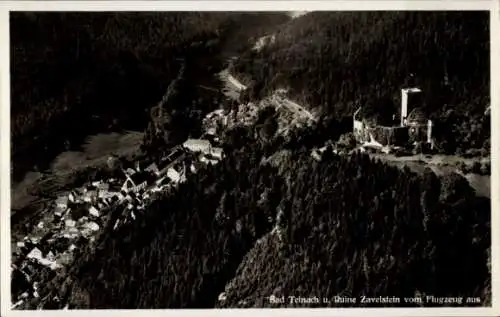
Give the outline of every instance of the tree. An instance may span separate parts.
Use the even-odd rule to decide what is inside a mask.
[[[351,149],[355,147],[357,143],[353,133],[351,132],[350,132],[340,136],[339,140],[337,143],[338,146],[348,149]]]
[[[352,114],[360,107],[366,112],[361,116],[372,119],[383,125],[394,124],[393,115],[398,112],[401,95],[399,89],[410,86],[421,87],[424,96],[421,105],[437,125],[433,134],[445,153],[455,153],[457,148],[484,147],[484,140],[490,135],[488,124],[479,124],[484,120],[474,114],[484,114],[484,109],[489,104],[487,87],[489,82],[488,69],[489,48],[487,16],[481,13],[461,13],[455,12],[424,14],[420,12],[393,12],[340,14],[328,12],[313,12],[292,20],[277,33],[275,43],[258,52],[249,49],[234,64],[235,70],[248,76],[265,89],[256,86],[252,88],[255,92],[273,89],[279,73],[279,86],[286,87],[290,98],[302,101],[312,108],[324,108],[321,115],[332,117],[339,121],[348,119],[350,124],[341,127],[339,135],[352,130]],[[453,118],[446,116],[447,109],[454,111]],[[425,28],[416,27],[425,23]],[[342,34],[350,34],[349,38]]]
[[[470,186],[468,181],[462,176],[456,173],[448,173],[442,177],[441,184],[441,194],[440,199],[445,202],[454,202],[460,199],[469,197],[474,196],[474,189]]]

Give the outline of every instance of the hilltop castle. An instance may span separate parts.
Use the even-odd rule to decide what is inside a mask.
[[[431,120],[428,120],[425,113],[420,106],[422,91],[418,88],[405,88],[401,90],[401,106],[399,115],[393,114],[393,125],[383,125],[369,117],[363,117],[360,115],[361,107],[354,113],[353,120],[353,130],[356,140],[363,145],[370,146],[382,149],[389,149],[392,147],[402,147],[408,145],[413,145],[419,143],[424,144],[432,148],[432,128],[433,124]],[[399,116],[399,120],[395,119]]]

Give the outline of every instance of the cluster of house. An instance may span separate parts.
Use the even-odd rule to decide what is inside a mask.
[[[227,114],[222,108],[207,115],[203,122],[205,132],[201,139],[189,139],[181,145],[172,149],[169,155],[144,167],[140,162],[131,163],[133,166],[123,169],[123,177],[95,181],[85,186],[71,191],[58,197],[48,211],[43,213],[44,217],[28,237],[16,244],[15,260],[12,264],[13,275],[17,280],[11,284],[18,286],[13,292],[13,308],[17,307],[30,298],[39,297],[44,286],[41,285],[40,272],[44,270],[55,271],[72,263],[75,251],[96,240],[97,234],[109,218],[112,207],[124,207],[112,226],[116,230],[123,224],[134,220],[143,213],[148,203],[156,193],[160,193],[177,184],[185,181],[187,170],[195,174],[201,165],[216,164],[223,158],[223,150],[218,146],[220,130],[237,125],[254,124],[263,105],[250,103],[241,105]],[[265,102],[279,108],[272,99]],[[288,112],[284,111],[279,115],[283,116]],[[247,88],[241,85],[238,89]],[[283,125],[288,124],[283,119]]]
[[[213,146],[210,141],[202,139],[189,139],[184,144],[173,149],[168,156],[143,168],[139,162],[135,162],[135,166],[123,169],[123,178],[95,181],[83,187],[72,190],[63,195],[59,196],[49,208],[31,234],[16,244],[15,260],[11,267],[17,279],[15,284],[22,288],[13,292],[13,308],[17,307],[30,298],[39,297],[40,272],[45,269],[52,270],[57,270],[72,262],[75,250],[84,245],[95,241],[96,235],[106,222],[108,216],[112,206],[124,206],[123,210],[117,218],[113,226],[115,230],[128,221],[132,221],[142,214],[153,195],[186,180],[186,169],[189,168],[191,172],[196,172],[200,164],[216,164],[223,158],[222,148]],[[188,166],[186,157],[194,158]]]
[[[363,148],[371,148],[380,150],[387,153],[393,149],[403,147],[409,144],[417,145],[418,143],[426,145],[429,149],[433,147],[432,133],[433,122],[427,118],[425,113],[420,106],[422,91],[418,88],[405,88],[401,90],[401,106],[399,114],[394,114],[393,119],[394,123],[388,126],[381,124],[372,118],[360,116],[361,107],[354,113],[353,120],[353,132],[356,139]]]
[[[25,289],[19,289],[12,294],[18,297],[12,299],[16,301],[13,308],[22,304],[27,299],[40,296],[39,292],[41,277],[41,272],[45,270],[57,270],[72,262],[76,250],[94,241],[97,233],[103,225],[107,210],[112,205],[123,197],[119,180],[110,178],[108,181],[96,181],[92,183],[59,196],[43,214],[44,215],[32,232],[21,241],[16,242],[16,260],[12,265],[12,271],[17,277],[17,282],[12,285],[23,285]]]

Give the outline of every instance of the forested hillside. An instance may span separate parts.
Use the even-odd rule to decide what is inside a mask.
[[[219,307],[303,307],[303,304],[291,305],[287,296],[328,298],[330,302],[311,306],[348,306],[359,307],[374,305],[360,302],[360,297],[397,296],[469,296],[482,298],[484,304],[488,299],[489,272],[487,265],[490,237],[476,238],[489,231],[490,201],[474,198],[466,182],[453,177],[440,180],[430,171],[422,179],[407,171],[402,172],[386,165],[370,161],[366,156],[354,156],[346,159],[328,155],[330,160],[312,164],[309,157],[296,162],[293,184],[278,208],[282,214],[277,223],[277,230],[267,235],[246,256],[233,279],[226,288],[226,301],[219,303]],[[284,295],[288,302],[274,305],[265,298],[271,294],[279,298]],[[359,298],[355,304],[334,301],[334,296]],[[402,301],[394,306],[416,306],[407,304]],[[419,305],[434,306],[425,300]],[[381,303],[385,308],[391,303]]]
[[[259,237],[270,230],[281,195],[283,183],[272,167],[259,165],[261,151],[255,142],[233,153],[219,165],[201,170],[169,195],[153,203],[148,209],[147,213],[129,226],[108,233],[104,243],[98,247],[94,255],[83,257],[75,267],[73,278],[83,291],[72,292],[69,304],[81,308],[159,308],[214,307],[218,292],[223,290],[226,282],[232,277],[240,261]],[[87,294],[87,300],[78,302],[81,293]]]
[[[112,220],[104,224],[95,245],[87,244],[76,250],[75,261],[61,271],[46,271],[38,296],[26,303],[26,308],[127,309],[243,307],[278,307],[268,302],[269,296],[316,296],[330,299],[322,305],[335,306],[334,296],[468,296],[482,298],[475,306],[491,304],[490,244],[490,200],[477,197],[465,178],[456,174],[439,177],[429,169],[422,175],[388,165],[359,152],[334,154],[330,145],[320,158],[312,158],[311,149],[338,138],[352,128],[352,113],[359,105],[397,110],[402,86],[417,85],[425,91],[424,107],[435,123],[442,151],[454,153],[472,147],[489,149],[489,117],[483,114],[489,104],[488,23],[486,14],[471,12],[352,12],[314,12],[289,21],[281,14],[206,13],[133,14],[83,13],[45,14],[12,13],[12,118],[13,158],[33,155],[51,156],[46,147],[72,146],[93,130],[146,129],[141,165],[166,156],[173,145],[201,134],[202,119],[208,111],[238,107],[235,101],[226,100],[215,74],[225,66],[227,58],[241,52],[229,71],[239,78],[254,80],[244,99],[258,99],[279,87],[289,88],[289,96],[318,112],[318,120],[306,126],[291,127],[288,135],[279,135],[278,112],[271,106],[259,110],[253,123],[240,122],[216,130],[224,154],[216,165],[193,164],[195,159],[187,159],[186,180],[161,190],[135,217],[114,230]],[[251,49],[256,38],[273,33],[277,39],[259,51]],[[127,205],[123,204],[109,211],[114,221]],[[15,166],[32,163],[14,159]],[[348,143],[353,140],[345,136],[338,143]]]
[[[72,270],[72,278],[75,283],[69,299],[70,307],[87,308],[177,308],[270,306],[266,300],[268,295],[321,296],[370,296],[430,294],[437,296],[477,296],[487,303],[490,279],[488,274],[490,217],[489,200],[479,200],[460,176],[438,179],[431,171],[422,178],[406,170],[402,171],[359,154],[343,157],[326,152],[321,163],[314,161],[306,152],[292,151],[289,158],[280,162],[281,174],[275,167],[261,162],[267,151],[244,129],[237,129],[227,142],[242,142],[226,146],[233,149],[221,164],[198,172],[169,196],[155,202],[141,219],[115,232],[110,232],[95,253],[82,257]],[[217,302],[217,295],[224,290],[226,283],[226,302]]]
[[[409,85],[420,87],[424,93],[424,107],[430,118],[435,120],[437,144],[446,153],[460,153],[469,148],[483,148],[489,153],[490,117],[484,113],[490,104],[489,43],[489,12],[425,12],[312,12],[291,21],[274,32],[275,42],[266,46],[259,51],[249,50],[234,63],[233,71],[240,76],[253,79],[254,96],[260,96],[278,87],[290,88],[290,96],[313,108],[319,109],[323,116],[333,120],[349,119],[359,106],[371,107],[380,104],[389,111],[398,111],[400,102],[400,89]]]
[[[188,64],[200,84],[213,79],[213,75],[222,68],[228,54],[248,47],[247,38],[287,20],[286,14],[271,13],[267,14],[218,12],[100,13],[49,13],[27,13],[15,12],[10,14],[11,62],[11,117],[12,157],[15,177],[20,177],[28,169],[33,167],[33,153],[37,154],[37,164],[40,169],[56,154],[63,150],[77,146],[85,136],[92,133],[112,130],[131,129],[143,130],[149,121],[149,108],[160,100],[168,84],[177,74],[182,64]]]

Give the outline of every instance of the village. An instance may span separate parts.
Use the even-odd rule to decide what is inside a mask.
[[[111,219],[113,230],[118,230],[122,225],[138,219],[147,209],[148,204],[158,196],[185,181],[187,173],[195,173],[202,165],[217,164],[224,157],[219,137],[225,129],[239,125],[252,125],[256,121],[259,110],[269,106],[275,107],[279,114],[279,134],[287,134],[290,129],[311,123],[315,117],[299,106],[280,96],[279,94],[255,103],[242,104],[228,113],[221,109],[210,112],[202,121],[203,133],[199,139],[188,139],[182,144],[170,149],[169,154],[159,160],[144,166],[141,161],[129,162],[127,166],[121,166],[121,172],[119,177],[91,181],[85,185],[61,194],[44,212],[44,217],[40,220],[31,233],[13,245],[13,258],[11,269],[13,280],[17,277],[17,281],[12,285],[21,285],[20,289],[13,290],[12,308],[20,307],[27,300],[40,297],[41,272],[49,270],[53,272],[63,269],[73,262],[76,251],[87,244],[93,244],[106,223]],[[223,92],[228,98],[237,100],[240,92],[248,88],[229,74],[223,72],[219,75],[226,86]],[[119,212],[117,217],[111,217],[110,212],[118,208]]]
[[[155,196],[186,180],[187,168],[192,173],[196,172],[200,164],[217,164],[223,157],[222,149],[203,139],[189,139],[181,145],[173,148],[169,155],[144,167],[139,161],[131,163],[134,167],[122,168],[122,177],[92,181],[84,186],[74,189],[59,196],[45,212],[45,217],[39,221],[34,230],[21,241],[17,241],[14,246],[11,270],[13,280],[17,277],[16,285],[23,285],[22,289],[12,292],[19,295],[13,299],[13,309],[23,304],[27,299],[40,297],[40,272],[47,270],[56,271],[72,263],[76,250],[87,244],[94,243],[97,236],[109,219],[111,209],[122,209],[113,225],[113,230],[117,230],[124,224],[135,220],[142,215]],[[187,166],[187,157],[197,159]]]

